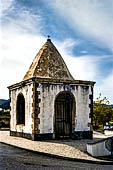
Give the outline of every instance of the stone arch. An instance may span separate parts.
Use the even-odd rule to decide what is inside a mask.
[[[71,138],[73,131],[74,133],[75,127],[75,122],[76,106],[75,98],[74,96],[71,92],[67,91],[62,91],[64,92],[60,92],[56,97],[55,102],[55,119],[54,128],[55,138]]]
[[[17,97],[16,110],[17,124],[25,124],[25,101],[24,97],[22,93],[20,93]]]

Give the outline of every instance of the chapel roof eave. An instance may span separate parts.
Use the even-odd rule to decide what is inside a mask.
[[[93,81],[79,80],[63,80],[59,79],[45,78],[36,77],[32,77],[32,78],[25,80],[22,81],[18,83],[8,86],[7,88],[10,90],[20,87],[24,87],[25,85],[30,84],[34,82],[35,83],[41,83],[56,84],[66,84],[81,85],[79,86],[83,85],[90,86],[88,85],[93,86],[95,85],[93,84],[97,83]]]

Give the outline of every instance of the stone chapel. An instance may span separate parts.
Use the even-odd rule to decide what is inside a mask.
[[[42,47],[37,54],[24,77],[22,81],[18,83],[12,85],[8,87],[10,96],[10,113],[11,117],[10,122],[10,136],[17,136],[27,138],[32,140],[59,139],[69,138],[74,139],[91,139],[93,132],[92,124],[93,108],[93,89],[95,82],[91,81],[75,80],[70,73],[63,59],[58,51],[52,42],[50,38],[48,38],[46,43]]]

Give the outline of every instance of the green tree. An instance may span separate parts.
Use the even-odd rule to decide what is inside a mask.
[[[102,100],[101,98],[101,94],[100,92],[98,99],[97,97],[96,101],[94,101],[93,114],[93,123],[94,129],[97,129],[100,125],[104,126],[107,122],[108,123],[113,120],[113,109],[109,106],[109,102],[107,98],[105,96]]]

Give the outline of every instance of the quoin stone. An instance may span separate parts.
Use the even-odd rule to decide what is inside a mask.
[[[18,83],[12,85],[8,87],[10,96],[10,113],[11,117],[10,122],[10,136],[17,136],[27,138],[33,140],[58,139],[70,138],[75,139],[91,139],[93,132],[92,124],[93,106],[93,90],[95,82],[91,81],[75,80],[70,73],[63,59],[58,51],[54,45],[51,41],[50,37],[48,37],[47,41],[42,47],[37,54],[22,81]]]

